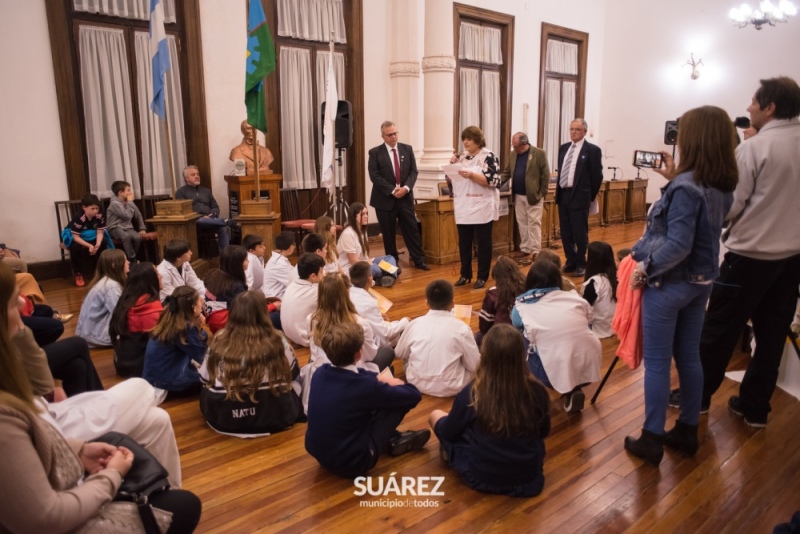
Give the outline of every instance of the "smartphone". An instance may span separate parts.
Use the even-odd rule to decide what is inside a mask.
[[[633,164],[635,167],[654,168],[661,168],[663,163],[661,153],[657,152],[639,150],[635,150],[633,158]]]

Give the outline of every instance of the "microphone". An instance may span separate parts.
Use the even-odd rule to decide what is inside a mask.
[[[607,167],[607,169],[612,170],[618,170],[621,168],[617,167],[613,167],[609,166],[611,167]]]

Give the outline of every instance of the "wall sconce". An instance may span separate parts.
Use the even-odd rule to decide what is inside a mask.
[[[748,4],[744,3],[738,8],[732,8],[729,13],[729,17],[737,27],[743,28],[750,24],[757,30],[761,30],[762,26],[767,25],[774,26],[779,22],[787,22],[787,16],[794,16],[798,13],[796,7],[788,0],[780,0],[776,7],[770,0],[762,0],[759,4],[758,9],[752,9]]]
[[[689,60],[683,65],[685,66],[689,65],[692,69],[690,76],[692,80],[698,79],[700,75],[699,66],[703,65],[702,59],[695,61],[693,57],[693,53],[692,53]]]

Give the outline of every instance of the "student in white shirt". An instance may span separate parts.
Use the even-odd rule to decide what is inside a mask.
[[[308,347],[309,343],[308,317],[317,307],[318,284],[324,276],[324,259],[315,254],[305,253],[300,256],[297,265],[300,278],[290,283],[284,294],[280,311],[281,322],[284,333],[288,339],[301,346]]]
[[[162,279],[162,285],[159,297],[162,301],[173,293],[174,289],[181,286],[187,285],[193,288],[204,298],[206,293],[205,285],[197,276],[190,263],[192,255],[189,243],[184,240],[176,239],[170,241],[165,245],[163,253],[164,260],[158,265],[157,270]]]
[[[246,283],[248,289],[259,289],[263,286],[264,272],[264,257],[266,249],[261,235],[249,234],[243,237],[242,242],[242,246],[247,250],[249,263],[245,271]]]
[[[380,262],[384,261],[397,268],[396,259],[392,256],[385,256],[373,258],[369,258],[369,245],[367,233],[368,215],[368,210],[365,205],[357,202],[350,205],[348,224],[343,231],[338,241],[339,259],[339,265],[343,271],[348,272],[350,267],[358,261],[365,261],[371,264],[372,274],[377,283],[385,287],[391,287],[400,273],[399,268],[394,274],[390,274],[379,267]]]
[[[349,273],[352,286],[349,291],[351,300],[360,316],[370,323],[374,335],[379,346],[396,346],[401,334],[410,322],[408,316],[396,321],[390,321],[381,313],[376,298],[367,291],[374,283],[371,274],[371,265],[362,261],[351,266]]]
[[[581,293],[584,299],[592,306],[593,316],[591,327],[594,333],[600,338],[606,338],[613,335],[611,325],[616,309],[617,269],[613,249],[608,243],[596,241],[589,244],[587,248],[587,256],[586,279],[581,288]]]
[[[339,254],[336,242],[337,240],[337,227],[331,217],[325,216],[321,216],[315,222],[314,233],[323,237],[327,244],[325,257],[326,261],[326,272],[339,272],[343,274],[348,274],[341,269],[338,263]]]
[[[326,263],[324,269],[326,274],[330,274],[340,272],[340,269],[336,261],[330,262],[328,258],[328,242],[324,236],[316,233],[310,233],[303,237],[301,244],[302,253],[315,253],[324,259]]]
[[[281,232],[275,238],[275,250],[273,250],[271,256],[265,265],[263,283],[261,287],[262,291],[266,297],[282,298],[289,283],[295,278],[293,274],[297,272],[288,259],[295,251],[295,244],[294,235],[290,232]]]
[[[480,358],[479,351],[470,328],[451,313],[454,301],[452,284],[445,280],[436,280],[427,285],[425,293],[430,312],[412,321],[404,331],[396,347],[396,356],[405,361],[406,379],[423,393],[438,397],[454,396],[465,386],[473,380]]]

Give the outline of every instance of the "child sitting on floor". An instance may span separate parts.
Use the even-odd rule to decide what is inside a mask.
[[[197,276],[191,265],[192,252],[187,241],[179,239],[171,240],[164,246],[162,262],[156,267],[161,278],[161,289],[159,297],[162,301],[170,295],[178,287],[186,285],[195,289],[201,297],[205,298],[206,289],[204,284]]]
[[[275,246],[275,250],[273,250],[271,256],[265,265],[263,283],[261,289],[265,296],[269,298],[272,297],[282,299],[288,285],[294,278],[293,273],[295,270],[288,258],[295,252],[295,242],[294,235],[290,232],[281,232],[274,238]]]
[[[464,387],[455,398],[450,413],[435,409],[430,415],[429,422],[439,440],[442,459],[452,467],[469,487],[478,491],[521,497],[531,497],[540,494],[544,486],[543,465],[545,454],[544,438],[550,433],[549,400],[547,391],[529,372],[526,365],[523,338],[511,325],[501,324],[492,328],[484,338],[481,351],[481,359],[474,382]]]
[[[159,392],[161,400],[166,396],[166,392],[191,393],[198,391],[202,383],[198,370],[204,359],[207,349],[207,334],[202,328],[204,323],[203,310],[203,300],[195,290],[188,286],[182,286],[175,289],[172,295],[164,300],[164,312],[156,325],[151,332],[151,337],[146,348],[143,372],[143,378],[155,387],[165,391]]]
[[[280,332],[273,327],[267,315],[267,302],[260,290],[240,293],[231,303],[227,325],[215,335],[209,347],[209,353],[200,370],[200,374],[207,383],[200,396],[200,408],[209,426],[221,433],[247,437],[266,435],[290,428],[294,423],[305,419],[300,397],[300,385],[295,380],[299,374],[299,367],[293,350]]]
[[[524,292],[524,284],[525,280],[515,261],[505,256],[501,256],[492,270],[492,276],[496,285],[487,290],[479,315],[479,330],[474,337],[479,348],[481,347],[482,339],[493,326],[499,324],[511,324],[511,313],[516,297]]]
[[[376,298],[369,293],[369,289],[375,284],[371,274],[371,266],[366,262],[360,261],[350,267],[349,274],[351,285],[349,292],[350,299],[354,305],[358,314],[370,324],[378,346],[396,346],[402,333],[409,323],[409,317],[394,321],[390,321],[381,313]]]
[[[398,455],[423,448],[430,437],[429,429],[401,432],[396,429],[406,414],[420,402],[422,396],[413,385],[406,384],[387,373],[376,374],[356,367],[364,344],[363,329],[355,322],[346,322],[330,326],[321,340],[322,347],[332,364],[325,364],[315,373],[308,411],[308,426],[305,439],[305,449],[324,467],[340,477],[351,478],[363,475],[377,463],[380,454]]]
[[[229,245],[222,251],[219,261],[220,268],[210,270],[205,280],[208,313],[207,322],[212,334],[225,326],[228,316],[228,305],[239,294],[248,290],[245,273],[249,265],[248,252],[244,247],[236,245]]]
[[[454,295],[452,284],[445,280],[435,280],[426,287],[425,294],[430,311],[425,315],[417,318],[410,323],[403,333],[396,348],[396,356],[404,361],[407,381],[413,384],[423,393],[430,395],[444,397],[456,395],[464,386],[471,382],[478,365],[480,354],[471,330],[466,324],[452,314]]]
[[[100,255],[95,276],[90,285],[90,289],[82,304],[75,333],[78,336],[83,338],[92,345],[99,346],[108,346],[112,345],[109,329],[112,314],[117,304],[123,290],[129,268],[129,263],[124,253],[119,249],[104,250]]]
[[[593,317],[591,325],[593,331],[600,339],[613,336],[611,325],[616,309],[617,269],[613,249],[608,243],[596,241],[588,245],[586,274],[585,281],[581,287],[582,297],[593,307]]]
[[[290,283],[284,294],[280,311],[280,317],[286,337],[297,344],[305,347],[309,346],[310,338],[308,327],[308,317],[317,307],[318,284],[324,276],[324,259],[314,253],[304,253],[298,260],[297,267],[300,278]]]

